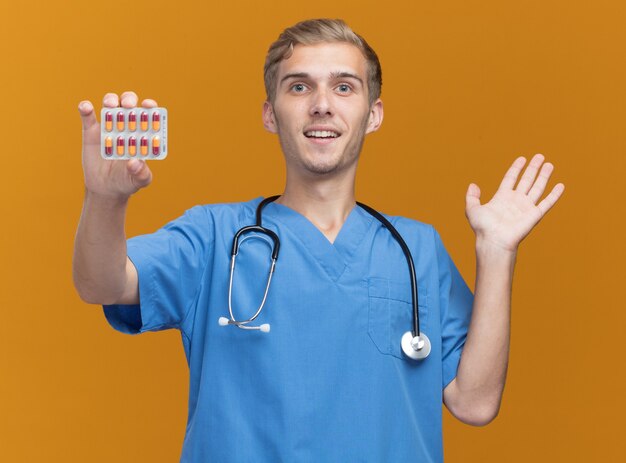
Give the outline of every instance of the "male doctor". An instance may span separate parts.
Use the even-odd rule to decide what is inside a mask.
[[[378,130],[383,120],[380,64],[375,53],[364,40],[340,20],[310,20],[286,29],[270,48],[265,65],[266,100],[263,110],[264,127],[279,138],[286,165],[286,184],[282,195],[259,210],[263,225],[280,238],[280,252],[265,305],[255,323],[272,326],[268,332],[219,325],[220,316],[243,321],[253,316],[263,298],[273,241],[257,232],[242,236],[232,288],[230,284],[231,245],[238,229],[255,223],[261,197],[245,203],[196,206],[155,233],[126,240],[123,226],[129,197],[152,182],[149,166],[139,159],[116,163],[99,157],[100,129],[91,103],[85,100],[78,105],[83,124],[83,159],[86,193],[75,244],[74,281],[80,296],[88,303],[102,304],[111,326],[128,334],[174,328],[180,330],[190,370],[189,414],[181,461],[260,462],[442,462],[442,402],[459,421],[484,426],[496,417],[500,405],[508,363],[511,286],[518,245],[557,201],[565,188],[559,183],[541,200],[554,166],[536,154],[526,168],[522,156],[512,163],[493,199],[481,205],[478,185],[468,186],[465,212],[476,237],[477,274],[473,298],[432,227],[403,217],[388,217],[414,255],[418,289],[420,329],[430,340],[430,354],[422,360],[413,360],[403,353],[399,339],[412,327],[411,286],[403,252],[386,227],[356,203],[354,189],[357,165],[365,135]],[[104,107],[136,107],[138,96],[127,91],[120,96],[109,93],[103,99]],[[156,107],[156,101],[146,99],[141,106]]]

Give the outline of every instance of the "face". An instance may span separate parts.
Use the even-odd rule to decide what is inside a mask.
[[[275,100],[264,104],[263,116],[265,129],[278,134],[289,172],[313,176],[326,175],[356,167],[365,135],[378,129],[382,121],[382,103],[380,99],[370,105],[368,99],[367,76],[367,62],[361,52],[356,46],[346,43],[323,43],[310,46],[296,45],[292,55],[279,63],[277,74],[277,88]]]

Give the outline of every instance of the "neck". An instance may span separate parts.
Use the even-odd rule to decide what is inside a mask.
[[[354,172],[339,177],[327,178],[319,178],[307,181],[300,179],[295,180],[288,172],[286,186],[283,194],[276,202],[291,208],[304,216],[316,226],[332,244],[356,203],[354,191]]]

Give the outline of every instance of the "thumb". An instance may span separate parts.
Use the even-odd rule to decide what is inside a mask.
[[[480,198],[481,192],[479,187],[475,183],[471,183],[468,188],[466,195],[466,211],[467,211],[477,206],[480,206]]]
[[[127,170],[131,178],[133,185],[138,189],[144,188],[150,184],[152,179],[152,174],[148,166],[144,160],[133,159],[127,162]]]

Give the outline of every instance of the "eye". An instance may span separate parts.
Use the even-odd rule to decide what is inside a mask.
[[[294,92],[297,93],[301,93],[305,91],[306,90],[306,86],[304,84],[300,83],[295,83],[297,84],[293,84],[290,89]]]
[[[338,92],[343,94],[350,93],[352,90],[351,86],[347,84],[343,83],[341,84],[340,84],[336,87]]]

